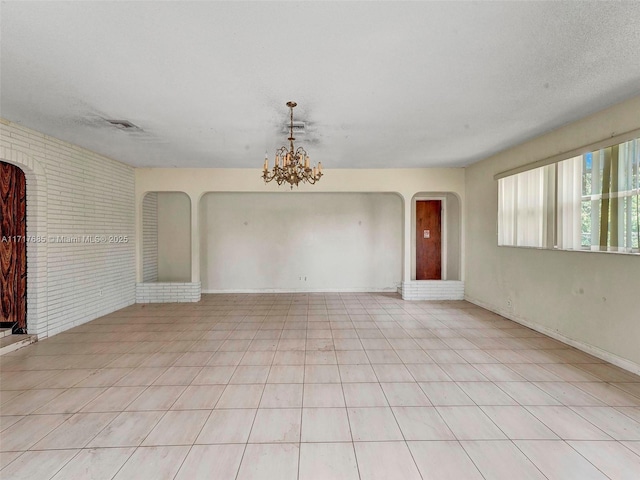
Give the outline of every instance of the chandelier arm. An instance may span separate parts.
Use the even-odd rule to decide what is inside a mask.
[[[269,174],[269,173],[265,171],[263,174],[263,178],[265,182],[266,183],[271,182],[273,179],[274,181],[275,175],[273,174]]]

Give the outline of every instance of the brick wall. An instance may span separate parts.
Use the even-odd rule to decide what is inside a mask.
[[[135,302],[134,179],[134,168],[76,146],[9,122],[2,119],[0,123],[0,160],[16,164],[24,170],[27,178],[27,234],[32,237],[43,236],[47,243],[27,243],[28,308],[27,319],[29,333],[35,333],[41,338],[55,334],[131,304]]]
[[[136,286],[136,303],[164,303],[187,302],[198,302],[201,298],[201,282],[161,282],[159,283],[138,283]]]
[[[426,280],[414,281],[416,280],[402,283],[398,291],[404,300],[464,300],[464,281],[442,280]]]
[[[158,196],[157,192],[150,192],[145,195],[142,207],[143,236],[142,240],[143,244],[143,282],[158,282]]]

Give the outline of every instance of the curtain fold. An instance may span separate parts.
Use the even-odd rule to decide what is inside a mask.
[[[510,176],[499,180],[498,203],[498,245],[505,246],[511,246],[516,245],[515,229],[517,209],[516,205],[517,195],[517,183],[516,176]]]
[[[558,163],[557,176],[557,181],[558,185],[557,192],[557,247],[561,249],[570,249],[577,250],[581,249],[582,203],[582,172],[583,160],[582,156],[578,156]]]

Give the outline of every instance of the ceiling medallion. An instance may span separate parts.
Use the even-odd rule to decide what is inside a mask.
[[[269,162],[268,155],[265,154],[263,173],[262,177],[266,183],[270,182],[274,180],[280,185],[285,182],[289,183],[292,189],[294,185],[297,186],[300,182],[314,184],[322,178],[322,164],[318,161],[318,166],[311,168],[308,153],[301,147],[295,148],[294,144],[293,129],[293,108],[298,105],[294,102],[290,101],[286,104],[290,110],[290,125],[289,148],[283,146],[277,149],[273,169],[269,173]]]

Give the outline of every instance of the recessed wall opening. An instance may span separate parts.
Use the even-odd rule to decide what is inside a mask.
[[[24,172],[17,166],[4,162],[0,162],[0,216],[2,227],[2,236],[0,244],[0,256],[2,260],[2,267],[0,271],[0,289],[1,293],[0,312],[0,328],[11,328],[14,333],[27,333],[27,269],[26,180]]]
[[[145,195],[142,206],[143,242],[142,250],[143,262],[143,282],[147,283],[158,282],[191,282],[191,205],[189,196],[181,192],[150,192]]]
[[[203,292],[246,291],[395,291],[401,279],[402,265],[403,206],[401,197],[393,193],[213,193],[204,194],[200,202],[200,272]]]
[[[412,199],[412,271],[411,280],[461,280],[461,212],[459,196],[450,192],[422,192],[415,195]],[[419,243],[418,237],[425,240],[426,246]],[[436,274],[435,267],[436,263],[440,263]],[[439,215],[435,214],[439,208]],[[438,242],[433,241],[438,238]]]

